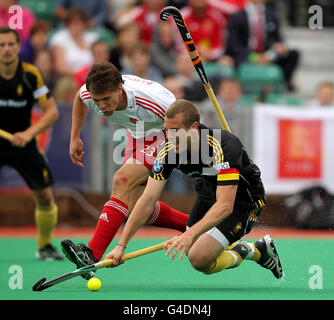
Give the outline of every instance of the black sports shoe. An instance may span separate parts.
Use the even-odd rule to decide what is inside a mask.
[[[92,250],[84,244],[80,244],[76,245],[69,239],[64,239],[66,240],[61,241],[62,250],[65,255],[67,259],[74,263],[77,267],[78,269],[88,265],[94,264],[95,262],[92,252]],[[96,272],[90,271],[86,273],[85,273],[80,276],[87,280],[88,280],[94,277],[95,273]]]
[[[261,256],[258,262],[261,266],[272,271],[273,275],[278,279],[282,277],[283,276],[283,272],[279,256],[278,255],[276,248],[272,239],[270,236],[271,235],[267,235],[262,238],[256,241],[254,245],[258,249],[261,254]]]
[[[64,258],[57,250],[57,249],[50,244],[48,244],[42,248],[38,249],[38,250],[35,254],[35,256],[37,259],[50,261],[55,260],[63,260]]]

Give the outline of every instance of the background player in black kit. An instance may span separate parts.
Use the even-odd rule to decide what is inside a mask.
[[[186,253],[194,269],[207,274],[215,273],[225,269],[239,266],[244,259],[254,260],[263,267],[271,270],[276,279],[282,277],[282,267],[273,241],[268,234],[254,243],[248,243],[240,239],[246,234],[250,232],[265,204],[265,192],[260,176],[260,170],[249,158],[245,149],[237,137],[231,133],[223,130],[211,130],[200,123],[200,114],[198,108],[188,100],[177,100],[167,110],[164,121],[164,126],[167,132],[168,140],[163,148],[158,154],[154,165],[151,171],[148,183],[142,196],[137,202],[131,216],[127,222],[119,243],[104,259],[114,258],[114,265],[121,263],[121,258],[128,242],[139,228],[146,221],[149,214],[162,193],[167,180],[174,169],[178,169],[191,176],[198,177],[196,188],[198,197],[190,214],[187,224],[187,230],[182,234],[167,241],[165,245],[166,255],[170,254],[174,249],[172,260],[180,250],[180,260]]]
[[[37,67],[19,60],[18,55],[20,48],[20,38],[18,32],[4,25],[0,30],[0,128],[13,134],[11,141],[0,139],[0,168],[5,165],[11,166],[18,171],[32,191],[32,195],[36,205],[35,214],[36,224],[38,232],[37,237],[37,247],[36,258],[41,259],[64,259],[52,245],[53,231],[57,221],[58,209],[54,201],[53,193],[50,186],[55,182],[45,159],[38,149],[35,136],[47,129],[58,119],[58,110],[54,99],[49,95],[49,91]],[[31,114],[35,101],[44,112],[41,118],[35,124],[31,125]]]

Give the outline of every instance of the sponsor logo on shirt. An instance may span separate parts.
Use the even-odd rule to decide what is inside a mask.
[[[163,168],[162,164],[161,164],[156,160],[155,159],[153,166],[153,172],[156,174],[160,174],[163,170]]]
[[[20,98],[23,94],[23,88],[22,84],[19,84],[17,87],[17,94]]]
[[[213,167],[218,170],[225,169],[229,169],[230,167],[229,162],[225,162],[223,163],[214,165]]]
[[[5,99],[0,99],[0,107],[20,108],[25,107],[27,104],[27,100],[23,100]]]

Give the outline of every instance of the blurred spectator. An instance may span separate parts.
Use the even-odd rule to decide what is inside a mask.
[[[34,13],[28,8],[24,6],[20,5],[22,9],[22,29],[18,28],[17,29],[18,33],[20,34],[21,44],[29,37],[31,28],[34,24],[36,19]],[[10,19],[16,14],[14,13],[10,13],[9,10],[11,6],[15,5],[19,5],[19,1],[13,0],[0,0],[0,26],[4,26],[7,25],[11,27],[9,24]]]
[[[199,89],[199,84],[197,84],[195,79],[194,68],[188,53],[185,51],[178,53],[174,63],[174,66],[177,72],[175,76],[178,81],[185,91],[185,99],[190,98],[191,94],[197,92],[201,92],[196,90]],[[203,100],[205,96],[200,94],[200,96],[195,94],[191,100],[194,101],[198,101]]]
[[[125,11],[122,17],[119,18],[120,21],[129,23],[130,22],[134,22],[138,24],[140,31],[140,38],[145,44],[150,45],[152,40],[154,27],[160,20],[160,11],[164,8],[166,4],[166,0],[142,0],[142,4],[134,7],[130,10]]]
[[[164,87],[166,88],[173,93],[177,100],[178,99],[184,99],[185,97],[185,91],[182,85],[177,77],[173,76],[168,76],[170,77],[166,77],[163,82]]]
[[[151,49],[152,65],[156,66],[160,70],[164,77],[172,75],[176,73],[174,66],[174,62],[176,58],[174,30],[173,26],[167,20],[166,22],[162,22],[156,25],[154,32],[153,43],[152,41]]]
[[[184,7],[181,11],[194,41],[196,45],[202,60],[205,61],[214,61],[221,57],[224,51],[224,32],[226,25],[226,21],[220,12],[208,4],[208,0],[188,0],[188,6]],[[179,37],[178,47],[180,51],[184,49],[184,44],[180,36]]]
[[[221,12],[228,22],[230,15],[234,13],[243,9],[246,5],[248,1],[249,0],[208,0],[208,3],[213,7]]]
[[[325,82],[322,82],[318,85],[315,97],[311,102],[310,100],[310,105],[316,107],[323,107],[334,106],[334,84],[331,82],[323,81]]]
[[[201,101],[207,97],[207,95],[202,83],[195,71],[194,67],[187,51],[185,50],[178,54],[174,62],[174,66],[177,72],[175,76],[185,91],[185,99],[193,101]],[[209,78],[210,81],[213,88],[215,88],[215,84],[216,78]]]
[[[57,0],[55,12],[56,15],[60,20],[65,21],[68,13],[71,8],[75,7],[79,7],[87,13],[89,19],[88,23],[88,27],[103,27],[108,17],[108,8],[106,0]]]
[[[119,27],[125,23],[129,22],[126,16],[127,16],[128,11],[129,12],[137,5],[138,1],[136,0],[105,0],[107,1],[108,11],[108,25],[114,30],[118,29]]]
[[[53,94],[56,83],[57,83],[58,77],[55,72],[54,67],[54,63],[53,56],[50,51],[46,50],[40,50],[36,55],[34,62],[34,63],[40,70],[43,76],[45,82],[51,93]]]
[[[116,44],[112,48],[110,52],[110,59],[109,61],[115,65],[117,69],[121,71],[126,68],[130,68],[130,64],[129,53],[134,46],[139,42],[139,28],[137,24],[131,23],[127,23],[118,28],[116,38],[117,36]]]
[[[124,74],[130,74],[135,75],[141,78],[148,79],[162,84],[163,79],[162,75],[159,70],[155,67],[151,65],[151,57],[150,52],[146,45],[142,44],[143,43],[139,43],[132,48],[129,55],[130,59],[131,65],[129,69],[125,69],[121,72]]]
[[[227,30],[228,34],[227,47],[226,54],[232,56],[237,67],[244,62],[250,61],[254,63],[264,64],[269,63],[276,63],[282,68],[287,86],[288,91],[293,91],[294,87],[292,83],[292,77],[297,65],[299,58],[299,51],[288,49],[283,42],[280,32],[279,22],[275,11],[270,7],[264,5],[265,0],[250,0],[245,9],[231,15]]]
[[[217,91],[217,99],[221,107],[226,120],[231,128],[232,132],[236,131],[237,123],[243,111],[243,107],[241,103],[242,91],[241,84],[237,79],[233,78],[227,78],[222,80]],[[200,107],[202,111],[201,116],[203,123],[210,127],[217,128],[222,127],[212,104],[208,97],[201,105]]]
[[[219,64],[224,66],[228,66],[234,68],[235,66],[234,59],[231,57],[227,55],[224,55],[218,59],[217,62]]]
[[[109,47],[107,43],[103,41],[99,40],[94,43],[93,44],[91,48],[93,56],[93,63],[97,62],[108,61],[109,61],[110,55]],[[87,74],[91,67],[91,65],[84,67],[77,72],[75,73],[74,77],[77,83],[78,87],[78,89],[86,82],[86,78]]]
[[[72,106],[73,102],[78,90],[76,81],[70,76],[64,76],[60,78],[59,78],[54,89],[54,97],[57,102],[57,103]]]
[[[51,26],[45,21],[38,21],[31,27],[30,35],[22,44],[19,55],[20,59],[26,62],[33,64],[36,56],[39,51],[46,49],[48,39]]]
[[[68,14],[66,20],[66,28],[55,33],[50,42],[50,45],[55,58],[55,70],[60,75],[67,75],[72,76],[79,70],[84,67],[92,64],[93,60],[93,56],[90,47],[96,41],[98,37],[95,33],[87,32],[86,29],[88,24],[88,20],[87,16],[83,10],[79,8],[73,8],[68,11]]]
[[[188,53],[184,49],[184,51],[177,54],[174,64],[174,66],[177,72],[177,75],[176,75],[180,82],[183,87],[187,87],[192,85],[193,81],[195,81],[194,72],[194,67]]]

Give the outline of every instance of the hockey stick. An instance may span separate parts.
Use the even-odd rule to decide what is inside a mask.
[[[113,261],[112,259],[108,259],[103,261],[83,267],[75,270],[71,272],[65,274],[46,282],[46,278],[45,277],[39,280],[33,285],[32,290],[35,291],[42,291],[48,288],[57,284],[78,276],[90,271],[95,271],[99,269],[108,267],[112,265]],[[123,261],[135,258],[144,255],[160,250],[164,248],[164,242],[156,245],[139,250],[127,254],[122,257]]]
[[[231,131],[222,111],[208,79],[202,62],[192,38],[185,21],[180,11],[175,7],[171,6],[167,6],[161,11],[160,16],[161,20],[165,21],[171,16],[173,17],[181,35],[187,50],[189,54],[193,64],[199,76],[210,99],[214,107],[219,119],[222,126],[225,130]]]
[[[4,130],[0,129],[0,137],[9,141],[11,141],[11,140],[13,136],[12,134]]]

